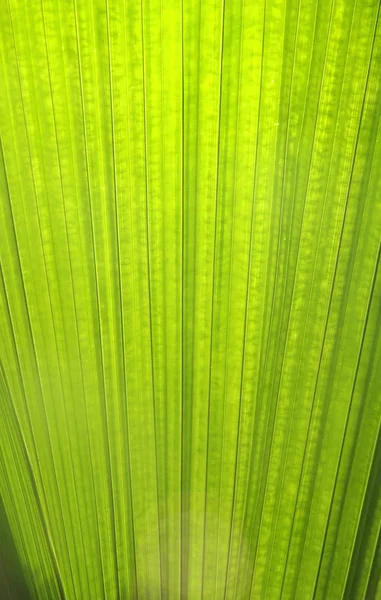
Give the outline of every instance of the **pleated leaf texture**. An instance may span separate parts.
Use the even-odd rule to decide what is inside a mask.
[[[381,598],[381,335],[381,132],[381,25],[379,0],[2,0],[0,14],[0,258],[0,394],[1,598],[49,600],[210,600],[355,600]]]

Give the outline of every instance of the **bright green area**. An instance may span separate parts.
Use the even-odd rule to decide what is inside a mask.
[[[381,598],[381,334],[381,20],[378,0],[3,0],[0,12],[0,363],[0,495],[31,596],[39,600],[178,600],[355,600]]]

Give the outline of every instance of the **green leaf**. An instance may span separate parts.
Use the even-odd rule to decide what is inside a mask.
[[[0,261],[0,492],[4,538],[0,543],[0,566],[7,595],[27,594],[36,599],[147,599],[284,600],[381,598],[381,450],[381,274],[380,269],[381,219],[381,32],[379,0],[131,0],[4,0],[0,16]]]

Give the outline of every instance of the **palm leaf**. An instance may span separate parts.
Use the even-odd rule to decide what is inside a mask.
[[[71,599],[330,599],[380,598],[381,452],[381,275],[379,267],[381,234],[381,33],[379,0],[166,0],[43,0],[36,2],[4,0],[1,12],[0,173],[0,491],[4,537],[0,564],[9,594],[25,598],[25,588],[14,583],[18,567],[31,597]]]

